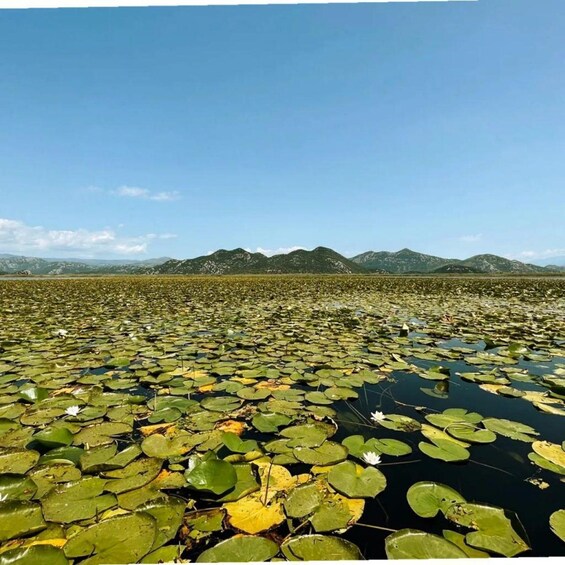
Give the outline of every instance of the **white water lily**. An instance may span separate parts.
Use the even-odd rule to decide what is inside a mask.
[[[382,421],[386,419],[386,417],[384,413],[379,411],[375,411],[374,413],[371,413],[371,419],[376,422],[378,422]]]
[[[64,329],[59,329],[54,332],[54,334],[58,337],[66,337],[68,333],[68,331]]]
[[[65,411],[65,413],[71,416],[76,416],[81,410],[79,406],[69,406]]]
[[[367,464],[375,466],[381,463],[381,459],[380,455],[374,452],[367,452],[363,454],[363,459]]]

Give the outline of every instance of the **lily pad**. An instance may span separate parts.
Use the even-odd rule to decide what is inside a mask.
[[[0,541],[4,541],[32,534],[45,529],[47,525],[44,519],[40,505],[29,501],[16,500],[0,503]]]
[[[225,461],[217,459],[211,459],[198,464],[191,470],[186,472],[185,476],[189,486],[196,490],[208,492],[218,495],[222,494],[235,486],[237,482],[237,475],[233,465]]]
[[[321,446],[313,448],[301,447],[294,448],[292,452],[295,458],[304,463],[312,465],[329,465],[339,463],[347,458],[348,453],[347,448],[337,443],[330,441],[325,441]]]
[[[318,508],[322,500],[322,494],[320,489],[317,484],[312,483],[298,486],[290,492],[284,502],[284,505],[287,516],[294,518],[301,518],[309,514]]]
[[[451,441],[438,439],[439,440],[435,440],[435,444],[430,444],[426,442],[421,442],[417,445],[421,451],[430,457],[448,462],[455,462],[467,460],[470,456],[470,454],[468,450],[456,444]]]
[[[0,474],[5,474],[9,473],[16,474],[24,474],[38,462],[40,455],[38,452],[32,450],[5,448],[0,448]]]
[[[557,536],[565,543],[565,509],[560,509],[551,514],[549,521],[552,532]]]
[[[127,514],[101,521],[85,529],[70,537],[64,547],[64,552],[67,557],[73,559],[88,556],[81,564],[87,565],[97,565],[107,563],[134,563],[151,551],[156,532],[156,521],[150,514],[143,512],[131,514]]]
[[[386,488],[386,477],[377,469],[373,467],[364,468],[350,461],[345,461],[332,467],[327,477],[328,483],[339,492],[351,498],[372,498],[376,496]]]
[[[345,560],[357,560],[364,559],[358,547],[347,540],[338,537],[315,534],[313,535],[305,535],[291,538],[282,544],[281,549],[286,558],[291,561],[311,561],[326,560],[330,561]]]
[[[223,541],[211,548],[206,550],[200,554],[196,562],[260,562],[268,561],[278,553],[279,547],[276,543],[269,539],[260,536],[244,535],[237,535]]]
[[[51,490],[42,500],[43,513],[46,519],[51,522],[66,523],[92,518],[97,514],[116,505],[116,497],[112,494],[102,494],[107,481],[97,477],[88,477],[72,482],[66,483]]]
[[[503,555],[507,557],[512,557],[530,549],[528,545],[519,536],[512,527],[510,520],[505,515],[503,509],[483,504],[467,503],[459,503],[451,506],[446,513],[446,517],[457,524],[477,530],[467,534],[465,538],[467,543],[472,546],[480,549]]]
[[[485,418],[483,421],[483,425],[489,430],[493,432],[515,440],[532,443],[535,439],[535,436],[539,435],[533,427],[518,422],[505,419]]]
[[[407,499],[408,503],[414,512],[419,516],[428,518],[436,516],[440,510],[444,515],[451,505],[467,501],[456,491],[447,485],[430,481],[422,481],[414,484],[407,491]]]
[[[390,535],[385,540],[385,548],[386,554],[389,559],[423,559],[466,558],[467,556],[460,548],[443,537],[413,529],[402,529]]]

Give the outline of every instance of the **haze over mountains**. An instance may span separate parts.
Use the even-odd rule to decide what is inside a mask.
[[[312,273],[329,274],[382,273],[399,274],[422,273],[484,273],[488,274],[507,273],[540,273],[565,272],[565,267],[557,266],[544,267],[508,259],[492,254],[477,255],[463,260],[428,255],[405,249],[396,252],[378,251],[368,251],[349,259],[327,247],[318,247],[311,251],[298,250],[269,257],[261,253],[254,253],[241,248],[230,250],[219,250],[213,253],[191,259],[178,260],[165,257],[143,260],[55,259],[46,259],[6,254],[0,254],[0,274],[50,275],[79,274],[203,274],[215,275],[236,274],[273,274]]]

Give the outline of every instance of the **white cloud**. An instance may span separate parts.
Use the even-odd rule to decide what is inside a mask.
[[[125,237],[117,235],[112,229],[107,228],[96,231],[92,231],[84,229],[70,230],[56,230],[48,229],[42,226],[29,226],[20,221],[0,218],[0,249],[5,252],[18,253],[42,253],[54,251],[71,252],[77,252],[90,256],[106,254],[135,255],[145,253],[150,242],[157,239],[169,239],[177,236],[173,234],[156,234],[152,233],[133,237]]]
[[[565,248],[554,248],[550,249],[546,249],[541,251],[536,251],[528,250],[520,252],[521,253],[507,255],[506,257],[510,259],[523,260],[540,260],[548,258],[561,256],[565,255]]]
[[[460,241],[468,243],[472,243],[480,241],[482,238],[482,234],[476,234],[472,235],[466,235],[458,237],[459,241]]]
[[[113,193],[114,194],[125,197],[156,201],[172,201],[180,199],[180,193],[177,191],[169,191],[153,192],[146,188],[134,187],[124,185],[116,189]]]
[[[302,250],[307,249],[301,246],[293,246],[291,247],[282,247],[275,249],[266,249],[261,247],[257,247],[254,251],[250,248],[246,248],[246,251],[250,252],[261,253],[269,257],[274,255],[285,254],[298,250]]]

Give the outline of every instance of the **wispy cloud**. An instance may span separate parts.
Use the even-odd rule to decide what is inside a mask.
[[[294,246],[290,247],[282,247],[275,249],[269,249],[258,247],[254,250],[250,248],[246,248],[246,251],[251,252],[261,253],[265,255],[270,257],[270,256],[289,253],[293,251],[299,250],[303,250],[307,248],[300,246]]]
[[[549,258],[561,256],[565,256],[565,248],[547,248],[549,249],[535,251],[531,250],[522,251],[516,254],[510,254],[505,257],[510,259],[525,260],[541,260]]]
[[[482,238],[482,234],[480,233],[478,234],[464,235],[459,237],[458,240],[467,243],[472,243],[480,241]]]
[[[85,229],[67,230],[58,230],[48,229],[42,226],[31,226],[17,220],[0,218],[0,250],[10,253],[41,253],[55,251],[81,253],[86,256],[99,256],[104,254],[137,255],[145,253],[151,241],[162,239],[169,239],[177,236],[169,233],[161,234],[152,233],[131,237],[119,236],[114,230],[107,228],[95,231]]]
[[[166,191],[154,192],[148,189],[139,187],[134,187],[125,185],[117,188],[113,193],[119,196],[147,200],[164,202],[165,201],[172,201],[180,199],[181,196],[179,191]]]

